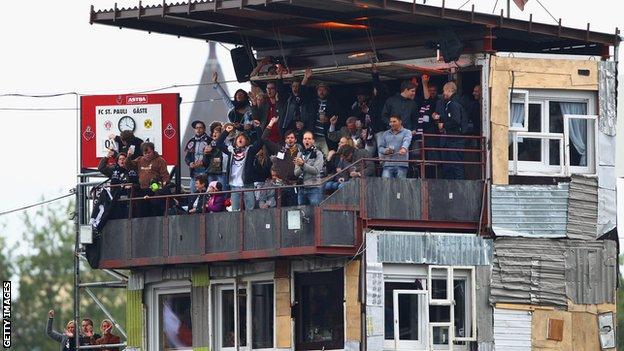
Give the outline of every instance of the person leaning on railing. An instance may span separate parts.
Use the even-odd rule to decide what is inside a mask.
[[[315,147],[314,134],[310,131],[304,132],[303,143],[303,149],[300,156],[295,158],[293,162],[295,165],[294,174],[299,177],[300,181],[304,186],[298,188],[298,205],[318,205],[322,200],[323,194],[320,182],[324,161],[323,153]]]
[[[408,167],[408,162],[389,162],[392,161],[408,161],[408,149],[410,145],[412,137],[412,133],[409,129],[403,128],[401,116],[396,115],[390,117],[389,121],[390,125],[390,129],[382,133],[379,139],[379,143],[378,148],[379,158],[388,161],[384,161],[383,166],[382,177],[387,178],[406,178]]]
[[[271,160],[281,180],[287,185],[295,185],[298,178],[294,173],[295,167],[294,160],[301,155],[300,151],[301,147],[296,142],[296,138],[295,133],[291,131],[287,131],[284,136],[284,143],[278,144],[267,140],[271,128],[277,127],[278,118],[272,118],[269,122],[261,138],[265,141],[266,149],[271,156]],[[281,195],[281,206],[293,206],[297,205],[297,198],[292,188],[287,188],[282,190]]]
[[[137,191],[139,196],[149,196],[156,195],[169,183],[170,179],[166,162],[154,149],[154,144],[150,142],[146,142],[141,145],[142,155],[132,161],[132,153],[129,154],[129,159],[126,160],[127,169],[137,170],[138,174],[140,189]],[[156,201],[141,201],[137,207],[139,210],[139,216],[162,215],[160,211],[162,206],[161,204],[164,200]]]

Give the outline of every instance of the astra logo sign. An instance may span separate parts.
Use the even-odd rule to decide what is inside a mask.
[[[148,97],[145,95],[139,95],[137,96],[128,96],[126,99],[126,103],[129,104],[144,104],[148,103]]]

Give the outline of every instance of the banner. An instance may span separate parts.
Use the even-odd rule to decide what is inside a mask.
[[[179,94],[143,94],[139,95],[115,95],[81,96],[81,124],[80,128],[81,168],[86,169],[96,168],[100,158],[105,157],[110,149],[116,148],[111,136],[118,135],[125,130],[132,130],[135,136],[146,142],[154,143],[156,151],[162,155],[169,165],[173,166],[177,165],[179,156],[180,135],[179,122]]]

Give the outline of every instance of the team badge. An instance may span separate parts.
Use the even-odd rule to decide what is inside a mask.
[[[112,122],[110,120],[106,120],[104,124],[104,128],[108,131],[111,130],[112,126]]]
[[[172,139],[175,136],[176,132],[171,123],[168,123],[163,133],[168,139]]]
[[[153,125],[151,118],[150,120],[149,118],[144,121],[144,127],[147,129],[151,129],[152,127],[152,123]]]
[[[87,126],[84,132],[83,131],[83,136],[86,141],[88,141],[92,140],[95,136],[95,134],[92,129],[91,126]]]

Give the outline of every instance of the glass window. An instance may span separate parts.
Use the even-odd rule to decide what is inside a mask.
[[[469,332],[467,334],[466,325],[466,280],[462,280],[454,279],[454,296],[455,300],[454,311],[455,336],[460,337],[470,337]]]
[[[239,288],[238,293],[238,330],[239,336],[238,341],[240,346],[247,346],[247,297],[245,288]]]
[[[329,272],[303,273],[296,273],[295,278],[296,318],[295,320],[297,349],[303,350],[340,348],[344,348],[344,310],[343,301],[344,297],[343,270],[339,269]]]
[[[160,340],[159,344],[162,351],[188,349],[192,347],[191,301],[190,293],[181,293],[179,294],[163,294],[159,295],[159,320]]]
[[[252,345],[253,349],[266,348],[272,348],[274,343],[273,344],[274,306],[274,288],[273,284],[253,284],[252,287],[251,308],[252,324]]]
[[[413,295],[401,294],[398,301],[399,307],[399,337],[403,340],[419,340],[419,325],[418,320],[419,306],[418,295]],[[384,312],[385,340],[394,340],[394,290],[423,290],[420,280],[414,283],[388,282],[384,284]]]
[[[449,345],[450,342],[449,331],[450,328],[447,326],[433,326],[432,328],[432,332],[433,344],[438,345]]]
[[[235,347],[235,326],[234,313],[235,309],[234,302],[234,290],[221,290],[220,317],[221,341],[221,347]]]

